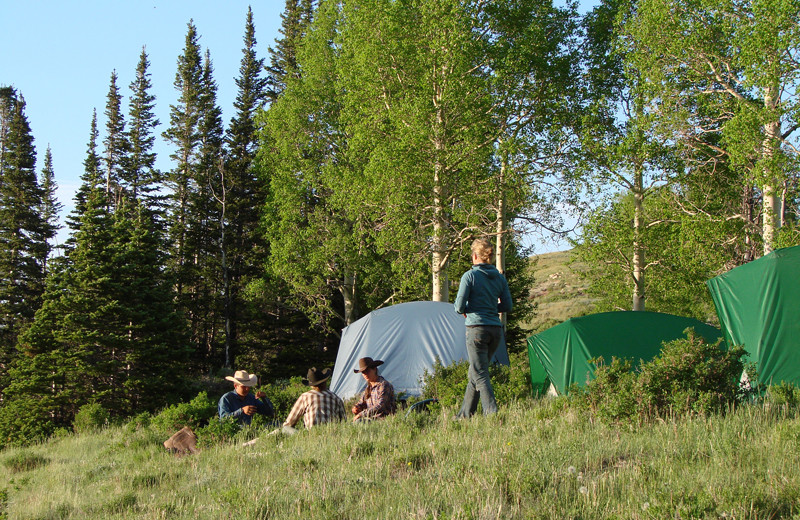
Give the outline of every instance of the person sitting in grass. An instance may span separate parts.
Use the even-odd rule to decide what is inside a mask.
[[[243,370],[235,371],[233,377],[227,375],[225,379],[234,382],[234,390],[228,392],[221,397],[218,404],[218,413],[220,418],[233,417],[242,425],[250,425],[254,414],[258,413],[272,418],[275,413],[273,405],[264,392],[260,390],[254,397],[250,392],[251,388],[257,385],[258,379],[256,375]]]
[[[323,370],[312,367],[307,371],[307,378],[302,380],[305,385],[310,386],[310,390],[299,396],[282,427],[285,432],[294,433],[294,427],[302,416],[305,428],[309,429],[315,425],[336,421],[344,420],[346,416],[343,400],[334,393],[327,389],[327,382],[333,373],[329,367]]]
[[[377,367],[383,364],[383,360],[373,360],[370,356],[359,359],[359,368],[353,371],[361,374],[367,382],[367,386],[360,399],[353,407],[354,421],[359,421],[383,418],[396,412],[396,401],[394,389],[391,383],[379,375]]]

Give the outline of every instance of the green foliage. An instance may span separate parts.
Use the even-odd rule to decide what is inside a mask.
[[[460,407],[462,402],[467,383],[468,361],[463,361],[444,366],[437,357],[431,371],[425,370],[421,378],[423,398],[437,398],[441,407]],[[490,376],[494,393],[498,403],[507,404],[516,401],[531,399],[532,391],[529,368],[526,353],[510,353],[510,366],[498,364],[490,364]]]
[[[205,424],[209,423],[211,419],[217,416],[217,404],[207,396],[207,392],[201,392],[188,403],[181,403],[172,405],[165,408],[159,413],[153,417],[151,422],[153,426],[165,432],[173,433],[186,426],[196,429]]]
[[[621,422],[633,420],[647,420],[659,417],[663,418],[673,415],[706,415],[724,410],[744,397],[739,385],[739,379],[744,367],[742,359],[745,354],[743,347],[732,347],[723,351],[719,342],[712,344],[707,343],[691,329],[686,330],[687,337],[665,343],[659,356],[633,370],[633,361],[613,358],[610,365],[605,365],[602,359],[591,360],[597,367],[594,378],[584,388],[572,387],[570,396],[576,406],[607,422]]]
[[[309,387],[303,384],[301,376],[296,376],[288,379],[278,379],[260,388],[266,393],[267,397],[272,403],[275,409],[276,418],[287,417],[290,411],[295,402],[301,394],[309,390]]]
[[[234,438],[243,428],[236,419],[232,417],[218,418],[208,421],[208,424],[196,430],[195,433],[197,437],[198,448],[202,449],[207,448],[227,442]]]
[[[797,408],[800,404],[800,389],[793,384],[788,382],[780,382],[782,383],[768,386],[766,394],[766,401],[771,404],[781,407],[784,406],[788,408]]]
[[[110,418],[109,412],[99,403],[90,403],[81,407],[75,417],[73,424],[74,431],[79,434],[93,431],[107,426]]]
[[[2,463],[12,474],[28,471],[47,465],[50,461],[49,459],[41,455],[24,451],[20,451],[4,459]]]
[[[0,520],[7,520],[8,518],[7,508],[8,500],[8,493],[6,489],[0,489]]]
[[[49,420],[47,407],[40,400],[30,397],[26,399],[21,399],[5,402],[0,408],[0,449],[9,446],[24,446],[43,441],[55,431],[55,425]]]

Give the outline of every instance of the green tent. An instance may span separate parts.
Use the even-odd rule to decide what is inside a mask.
[[[535,386],[541,377],[534,369],[543,366],[551,383],[559,393],[564,393],[574,383],[582,385],[593,376],[593,367],[588,360],[601,356],[609,364],[612,357],[649,361],[659,353],[663,343],[685,336],[684,330],[690,327],[708,341],[717,341],[722,335],[718,329],[694,319],[653,312],[620,311],[594,314],[570,319],[560,324],[528,338],[528,350],[531,361],[531,378]],[[539,363],[533,362],[534,357]]]
[[[769,384],[788,382],[800,387],[800,246],[776,250],[761,258],[735,268],[706,282],[711,292],[727,343],[731,345],[743,345],[748,354],[748,360],[755,363],[759,381]]]

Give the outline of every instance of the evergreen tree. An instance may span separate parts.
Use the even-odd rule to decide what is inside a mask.
[[[53,235],[50,226],[42,213],[43,205],[43,191],[38,183],[35,170],[36,156],[34,141],[25,112],[25,100],[12,89],[3,89],[0,98],[0,116],[3,122],[0,162],[0,260],[0,382],[0,393],[7,382],[6,372],[10,363],[16,356],[16,342],[18,334],[32,321],[36,309],[40,306],[44,285],[45,267],[48,251],[47,239]]]
[[[101,161],[97,151],[97,141],[98,137],[97,116],[96,110],[93,110],[92,118],[90,128],[90,137],[87,146],[86,158],[84,160],[84,171],[81,176],[81,184],[74,197],[74,208],[70,215],[68,215],[66,220],[68,226],[73,233],[80,227],[80,219],[86,209],[86,203],[89,192],[94,186],[96,179],[100,178],[100,173]],[[70,248],[74,241],[71,237],[67,242],[67,247]]]
[[[275,40],[276,48],[269,47],[270,65],[266,67],[267,75],[267,86],[266,93],[267,99],[271,102],[277,99],[286,87],[286,76],[299,76],[299,70],[297,62],[297,50],[307,31],[313,19],[315,9],[313,0],[286,0],[285,8],[281,16],[282,22],[279,31],[283,37]]]
[[[263,235],[257,232],[261,212],[266,200],[265,190],[256,175],[256,171],[253,165],[257,146],[255,116],[265,101],[266,79],[260,76],[264,60],[256,57],[256,41],[252,10],[248,9],[245,29],[243,54],[236,83],[238,90],[234,103],[235,115],[231,120],[226,134],[227,156],[217,195],[223,210],[220,229],[220,238],[225,346],[225,365],[232,365],[238,348],[238,337],[241,326],[251,323],[257,327],[256,316],[241,316],[245,306],[242,300],[244,287],[260,273],[259,264],[266,252]]]
[[[160,124],[155,115],[155,97],[151,92],[152,85],[148,68],[150,63],[145,49],[143,48],[137,65],[135,79],[130,83],[131,96],[129,102],[129,120],[127,138],[129,145],[129,155],[123,174],[123,180],[126,187],[131,193],[134,200],[145,200],[149,206],[157,206],[159,197],[155,192],[159,189],[162,174],[155,168],[156,154],[153,150],[155,142],[155,129]]]
[[[126,165],[129,145],[125,131],[125,125],[124,116],[121,110],[121,102],[122,98],[117,85],[117,72],[112,71],[105,111],[106,121],[106,135],[103,141],[104,147],[103,159],[106,178],[106,192],[109,198],[109,203],[115,205],[121,197],[121,192],[123,188],[124,170]]]
[[[64,206],[58,200],[56,195],[57,185],[55,181],[54,174],[51,149],[48,145],[45,155],[44,163],[40,178],[40,183],[42,190],[42,203],[41,214],[46,224],[42,238],[48,244],[46,258],[48,258],[54,247],[50,242],[55,236],[60,227],[58,223],[59,213]]]
[[[192,218],[199,216],[192,214],[192,197],[197,188],[197,174],[202,136],[200,132],[201,117],[200,102],[202,94],[202,76],[203,70],[201,54],[196,27],[189,21],[183,52],[178,59],[178,67],[174,83],[175,90],[180,94],[176,105],[170,105],[170,124],[163,134],[164,138],[177,149],[171,156],[176,166],[166,175],[166,185],[170,189],[167,215],[169,254],[168,266],[175,281],[178,300],[188,319],[194,319],[192,310],[187,307],[189,288],[195,278],[192,274],[195,252],[190,248],[189,231]]]

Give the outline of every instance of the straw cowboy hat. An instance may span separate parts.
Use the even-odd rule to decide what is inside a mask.
[[[381,360],[374,360],[370,357],[366,357],[359,359],[359,369],[354,369],[354,372],[357,373],[363,372],[370,368],[374,368],[383,364],[385,362]]]
[[[258,385],[258,377],[254,374],[250,374],[246,371],[240,370],[235,372],[233,376],[226,376],[225,379],[244,386],[251,387]]]
[[[308,370],[306,378],[302,380],[303,384],[310,386],[318,386],[322,383],[326,381],[330,378],[332,374],[332,370],[328,368],[320,370],[315,367],[313,367]]]

